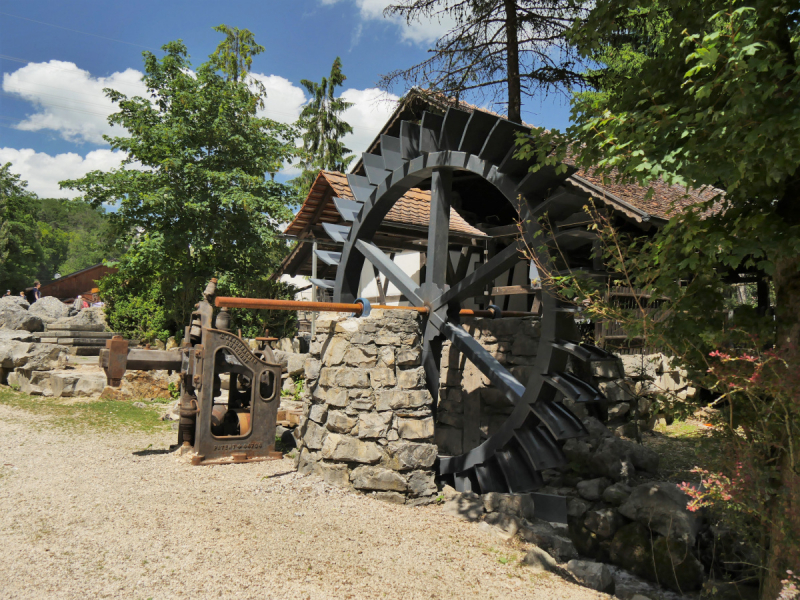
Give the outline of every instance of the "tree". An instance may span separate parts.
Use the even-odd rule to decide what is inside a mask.
[[[10,171],[11,163],[7,163],[0,168],[0,288],[4,291],[9,288],[16,292],[32,285],[44,256],[43,250],[39,239],[39,232],[36,221],[36,195],[26,189],[27,183]]]
[[[383,76],[381,85],[387,88],[400,81],[416,84],[459,98],[465,93],[488,94],[494,101],[506,90],[508,120],[521,123],[522,96],[542,91],[566,89],[583,83],[584,78],[574,52],[564,34],[584,11],[584,2],[575,0],[402,0],[384,10],[386,15],[400,15],[411,26],[423,19],[451,20],[454,24],[446,34],[436,42],[428,59],[407,69],[397,70]]]
[[[636,51],[641,63],[626,71],[609,62],[600,74],[600,91],[578,97],[573,107],[573,123],[564,136],[539,132],[522,145],[522,152],[538,152],[542,165],[558,161],[570,147],[582,149],[573,155],[577,164],[611,180],[650,185],[656,178],[708,191],[708,199],[673,217],[653,239],[637,244],[635,254],[619,255],[614,270],[631,272],[631,284],[668,299],[655,331],[701,384],[718,393],[727,408],[714,433],[724,439],[732,461],[724,475],[731,484],[724,495],[734,508],[763,524],[763,547],[768,554],[762,597],[775,598],[786,570],[800,568],[800,475],[800,408],[798,388],[800,317],[800,92],[798,11],[796,3],[774,0],[731,1],[727,0],[599,0],[585,21],[574,28],[571,38],[584,58],[595,59],[621,49]],[[731,314],[726,304],[731,282],[746,275],[774,288],[774,313],[739,305]],[[552,140],[562,141],[561,152],[546,158]]]
[[[287,248],[278,235],[278,225],[291,219],[292,189],[265,177],[266,172],[275,171],[295,155],[296,129],[256,115],[265,93],[242,76],[259,48],[246,30],[224,29],[228,36],[213,55],[193,73],[185,45],[179,40],[165,45],[163,58],[144,52],[145,74],[143,78],[150,97],[129,97],[108,88],[105,93],[120,108],[108,121],[127,130],[127,137],[106,137],[112,148],[126,153],[121,166],[108,172],[94,171],[79,179],[61,182],[62,186],[79,190],[93,206],[116,202],[118,210],[109,217],[116,234],[128,248],[118,263],[121,284],[114,288],[120,299],[106,299],[110,306],[124,304],[125,297],[150,297],[153,286],[158,290],[154,301],[163,305],[168,330],[181,331],[204,284],[211,276],[224,277],[244,289],[246,282],[269,274],[279,263]],[[109,310],[110,325],[114,327],[113,309]]]
[[[304,159],[298,164],[303,173],[293,181],[303,198],[308,192],[319,170],[344,171],[355,156],[349,155],[351,150],[345,147],[341,139],[345,135],[353,132],[352,127],[341,119],[342,112],[354,105],[340,97],[335,97],[336,88],[342,86],[347,77],[342,72],[341,58],[337,57],[333,63],[329,77],[325,78],[319,83],[303,79],[301,83],[311,96],[311,100],[304,106],[297,125],[302,129]]]

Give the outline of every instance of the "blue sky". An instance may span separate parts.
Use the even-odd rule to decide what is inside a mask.
[[[69,196],[74,194],[58,190],[57,180],[79,176],[92,169],[109,169],[119,164],[120,156],[112,153],[101,137],[103,133],[118,135],[122,132],[108,128],[105,119],[114,109],[104,97],[102,87],[111,87],[129,94],[141,93],[142,51],[149,49],[161,56],[159,48],[168,41],[180,38],[186,43],[195,65],[204,61],[222,38],[211,28],[222,23],[252,30],[266,51],[254,59],[252,73],[263,82],[268,92],[265,115],[284,122],[294,121],[306,99],[299,83],[301,79],[319,80],[329,73],[334,57],[341,56],[347,80],[342,88],[344,97],[356,104],[345,116],[355,130],[347,144],[356,151],[363,152],[393,108],[393,101],[406,90],[397,88],[388,95],[375,88],[381,74],[420,62],[437,36],[446,31],[447,23],[426,22],[410,27],[400,21],[384,19],[381,12],[390,0],[209,1],[144,0],[134,3],[111,0],[82,0],[70,2],[50,0],[0,0],[0,67],[3,73],[0,94],[0,164],[11,161],[13,170],[29,181],[29,188],[42,196]],[[548,127],[566,127],[569,110],[563,98],[524,101],[523,120]],[[284,180],[291,177],[291,170],[278,176]]]

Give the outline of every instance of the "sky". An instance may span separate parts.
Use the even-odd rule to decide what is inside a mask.
[[[253,59],[252,74],[266,86],[267,100],[263,115],[288,124],[295,121],[308,97],[299,80],[319,81],[328,74],[335,57],[340,56],[347,79],[339,93],[354,105],[343,116],[355,131],[344,142],[358,154],[366,149],[406,89],[378,90],[380,75],[421,62],[436,39],[447,31],[448,24],[434,19],[409,26],[403,21],[382,16],[390,0],[171,0],[127,2],[112,0],[26,0],[0,0],[0,67],[3,71],[0,93],[0,164],[12,163],[11,170],[28,182],[28,189],[43,197],[76,197],[76,192],[59,189],[58,180],[79,177],[91,170],[107,170],[118,166],[122,157],[111,150],[102,135],[124,135],[122,130],[108,126],[106,118],[115,110],[102,91],[109,87],[130,95],[142,94],[143,50],[163,56],[160,47],[170,40],[183,39],[196,66],[205,61],[223,37],[211,28],[221,24],[250,29],[266,51]],[[563,97],[525,100],[522,119],[534,125],[563,128],[568,124],[569,108]],[[289,166],[275,178],[285,182],[297,173]],[[503,113],[503,106],[486,106]]]

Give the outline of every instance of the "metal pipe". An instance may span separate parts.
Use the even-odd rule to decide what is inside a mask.
[[[217,307],[277,310],[296,310],[330,312],[349,312],[358,315],[362,314],[362,304],[356,304],[321,302],[296,301],[272,299],[217,297],[215,301]],[[414,311],[424,314],[428,313],[428,307],[372,305],[372,310],[399,310]],[[483,310],[461,309],[459,315],[465,317],[493,318],[495,312],[491,310]],[[503,311],[500,316],[511,318],[535,316],[537,313],[516,311]]]

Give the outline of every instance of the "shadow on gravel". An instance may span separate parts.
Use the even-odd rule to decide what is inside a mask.
[[[144,450],[136,451],[132,453],[133,455],[140,456],[159,455],[172,453],[175,450],[171,449],[146,449]]]

